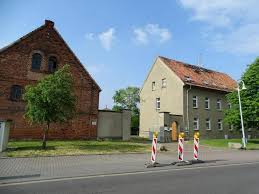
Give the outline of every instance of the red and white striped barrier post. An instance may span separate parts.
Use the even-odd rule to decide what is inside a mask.
[[[193,154],[194,160],[198,160],[199,146],[199,132],[195,132],[194,137],[194,156]]]
[[[154,132],[153,135],[152,148],[151,161],[152,165],[156,163],[156,159],[157,149],[157,142],[158,132]]]
[[[183,154],[184,148],[183,146],[184,142],[184,133],[183,132],[179,134],[178,139],[178,159],[180,162],[183,161],[184,153]]]

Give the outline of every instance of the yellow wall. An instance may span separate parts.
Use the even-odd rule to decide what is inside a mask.
[[[172,70],[168,68],[166,64],[164,64],[162,60],[158,57],[155,62],[146,80],[145,81],[140,93],[140,136],[147,137],[150,128],[158,127],[163,126],[163,118],[159,112],[170,112],[171,114],[182,115],[183,113],[183,87],[184,83],[178,78]],[[160,110],[156,110],[156,98],[160,97],[161,106]],[[166,78],[167,83],[166,88],[162,88],[162,79]],[[156,86],[156,90],[152,92],[152,84],[155,80]]]

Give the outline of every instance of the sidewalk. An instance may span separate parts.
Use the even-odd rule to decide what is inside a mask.
[[[102,155],[69,156],[49,157],[21,158],[4,158],[0,159],[0,184],[14,182],[34,180],[58,178],[65,177],[86,176],[117,173],[132,172],[140,171],[157,170],[169,168],[180,168],[172,165],[167,165],[177,160],[177,152],[173,151],[167,152],[158,152],[158,162],[166,166],[163,167],[147,169],[144,165],[150,161],[150,153],[146,154],[124,154]],[[259,161],[259,151],[248,151],[226,150],[213,149],[201,146],[200,159],[205,160],[206,163],[198,165],[213,165],[233,163],[237,163]],[[187,146],[186,149],[185,160],[192,159],[192,146]],[[171,150],[176,146],[172,144],[172,146]]]

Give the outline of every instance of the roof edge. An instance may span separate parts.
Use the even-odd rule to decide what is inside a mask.
[[[33,34],[42,29],[46,27],[52,28],[54,30],[65,45],[75,58],[80,65],[89,76],[94,83],[97,87],[100,93],[102,91],[100,87],[95,80],[91,75],[86,69],[84,66],[72,50],[68,45],[56,28],[54,26],[54,22],[50,20],[45,20],[45,24],[44,24],[41,26],[28,33],[15,41],[4,47],[0,49],[0,54],[4,52],[10,48],[16,45],[22,41],[23,40],[29,37]]]

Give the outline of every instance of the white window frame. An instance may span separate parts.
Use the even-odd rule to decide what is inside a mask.
[[[193,108],[198,108],[198,96],[193,96],[192,100],[192,104]],[[196,102],[195,105],[197,106],[194,106],[194,101]]]
[[[217,110],[222,110],[222,100],[221,99],[217,99],[217,101],[216,106]],[[219,108],[218,106],[219,104]]]
[[[199,130],[199,118],[198,117],[195,117],[193,118],[193,129],[195,131]],[[197,125],[197,128],[195,129],[195,125]],[[195,123],[196,123],[196,124]]]
[[[231,103],[228,103],[228,109],[231,109],[232,107]]]
[[[154,80],[152,83],[152,91],[155,91],[156,87],[156,84]]]
[[[206,130],[211,130],[211,122],[210,118],[207,118],[205,121]],[[209,124],[209,128],[207,128],[207,124]]]
[[[160,110],[161,106],[161,102],[160,98],[156,98],[156,110]]]
[[[166,78],[163,78],[162,81],[162,88],[166,88],[167,86],[167,82]]]
[[[218,119],[217,126],[218,130],[221,130],[219,131],[223,130],[223,124],[222,119]],[[219,124],[221,127],[222,128],[219,128]]]
[[[233,124],[230,124],[229,127],[229,131],[233,131],[234,127]]]
[[[205,98],[205,109],[208,110],[210,109],[210,98],[206,97]],[[206,103],[208,103],[208,107],[206,107]]]

